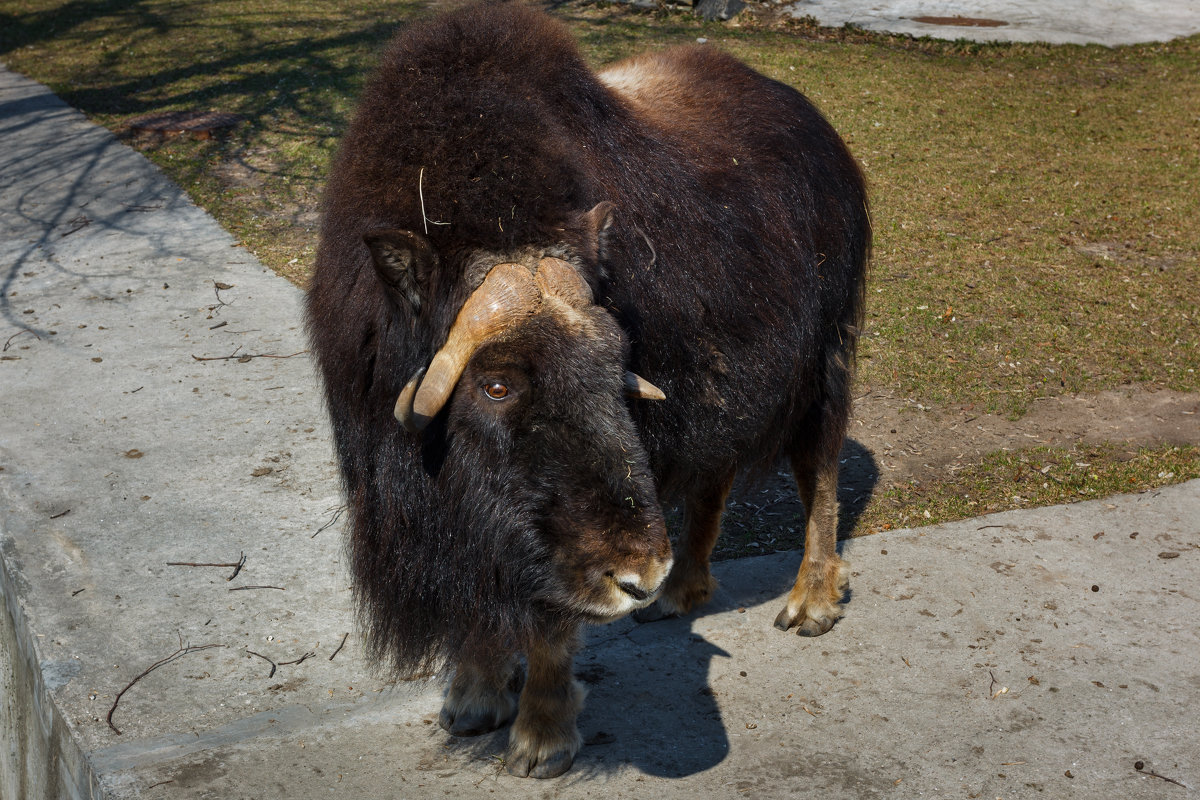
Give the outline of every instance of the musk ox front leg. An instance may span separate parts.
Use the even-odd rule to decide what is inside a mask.
[[[786,630],[798,625],[798,635],[815,636],[828,632],[841,614],[841,600],[847,584],[847,570],[836,550],[838,523],[837,483],[838,463],[836,457],[815,465],[811,460],[793,457],[792,462],[801,498],[807,513],[804,553],[797,577],[784,609],[779,613],[774,623],[777,628]]]
[[[511,729],[505,760],[507,772],[518,777],[552,778],[563,774],[569,769],[581,745],[576,719],[583,706],[585,690],[574,678],[572,668],[574,653],[578,646],[578,628],[574,624],[555,631],[530,646],[528,653],[528,674],[520,696],[519,711]]]
[[[440,726],[454,736],[475,736],[499,729],[510,722],[516,716],[518,705],[519,674],[515,657],[510,657],[497,664],[479,665],[466,660],[459,665],[447,693],[439,717]]]
[[[708,601],[717,585],[710,571],[710,555],[720,532],[720,522],[734,478],[733,473],[690,494],[685,501],[684,531],[676,553],[676,558],[660,596],[652,605],[634,612],[633,617],[640,622],[649,622],[686,613]]]

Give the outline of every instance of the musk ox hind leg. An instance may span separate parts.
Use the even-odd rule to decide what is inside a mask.
[[[836,457],[818,459],[793,455],[792,462],[801,499],[804,504],[807,516],[803,557],[795,583],[789,594],[785,608],[777,615],[774,625],[783,631],[798,626],[797,634],[804,636],[816,636],[828,632],[841,615],[841,600],[847,584],[847,570],[836,549],[838,525],[838,504],[837,495],[838,461]]]
[[[585,691],[573,676],[573,658],[578,645],[578,625],[566,625],[530,645],[527,654],[527,677],[520,697],[518,714],[510,731],[505,763],[508,773],[520,777],[553,778],[563,774],[569,769],[581,745],[576,719],[583,706]]]
[[[721,479],[689,494],[685,502],[685,517],[683,534],[676,552],[676,558],[659,599],[649,606],[632,613],[636,621],[647,622],[684,614],[708,601],[717,585],[710,571],[709,557],[720,532],[720,522],[735,474],[731,473]]]
[[[495,664],[481,665],[466,661],[460,663],[448,689],[439,717],[440,726],[454,736],[474,736],[497,730],[512,721],[517,712],[520,675],[515,656]]]

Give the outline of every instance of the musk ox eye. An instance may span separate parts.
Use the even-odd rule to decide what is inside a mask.
[[[499,401],[506,399],[509,395],[509,388],[504,384],[497,382],[493,382],[484,387],[485,394],[492,400]]]

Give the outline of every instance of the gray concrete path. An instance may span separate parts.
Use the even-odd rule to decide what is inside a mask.
[[[787,12],[797,17],[813,16],[823,25],[838,27],[850,22],[866,29],[953,40],[962,39],[985,42],[1034,42],[1117,45],[1161,41],[1200,33],[1200,2],[1192,0],[800,0],[786,4]]]
[[[1200,787],[1200,636],[1200,481],[1149,493],[857,539],[845,545],[855,569],[847,614],[829,635],[811,641],[770,627],[799,561],[795,552],[719,564],[716,602],[695,617],[642,626],[625,621],[594,631],[577,667],[591,694],[580,724],[586,745],[568,776],[547,783],[510,778],[497,767],[505,734],[454,742],[434,723],[441,696],[437,683],[388,684],[361,657],[335,510],[340,503],[326,425],[300,325],[300,292],[262,267],[149,163],[31,81],[0,69],[0,558],[0,798],[412,798],[439,797],[1188,798]],[[168,562],[233,563],[242,568],[174,566]],[[120,694],[144,669],[171,659]]]

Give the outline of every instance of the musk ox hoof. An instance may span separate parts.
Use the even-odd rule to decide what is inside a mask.
[[[506,768],[509,774],[518,777],[531,777],[541,779],[553,778],[560,776],[568,771],[573,763],[575,752],[571,750],[561,750],[536,759],[524,755],[515,757],[506,756]]]
[[[650,605],[632,612],[632,616],[635,621],[639,623],[645,623],[657,621],[677,616],[675,612],[664,609],[661,597],[660,600],[656,601]]]
[[[784,608],[775,619],[774,626],[779,629],[785,631],[798,624],[797,635],[811,637],[819,636],[831,630],[837,618],[836,616],[822,615],[814,617],[806,617],[798,621],[791,615],[788,608]]]
[[[818,605],[814,603],[794,603],[790,601],[776,617],[774,625],[777,629],[785,631],[797,626],[797,635],[809,637],[818,636],[830,631],[841,614],[841,606],[835,603]]]
[[[505,763],[508,773],[517,777],[530,777],[542,779],[558,777],[569,770],[580,747],[579,735],[572,726],[570,734],[557,739],[553,737],[519,736],[516,727],[512,732],[508,749],[505,756]]]
[[[456,712],[444,705],[439,714],[439,725],[451,735],[463,737],[478,736],[498,729],[508,724],[516,715],[516,702],[514,697],[509,710],[503,707],[466,709]]]
[[[522,677],[519,670],[513,670],[505,683],[503,670],[497,675],[488,675],[466,668],[461,668],[452,682],[439,715],[439,725],[453,736],[476,736],[496,730],[508,724],[516,717],[518,710],[518,694]]]

